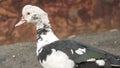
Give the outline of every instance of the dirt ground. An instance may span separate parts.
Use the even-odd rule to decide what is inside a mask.
[[[0,46],[0,68],[42,68],[37,60],[36,53],[36,42],[28,42],[24,43],[18,43],[12,44],[8,46]],[[76,41],[81,42],[88,45],[93,46],[99,49],[101,49],[114,54],[119,55],[120,55],[120,31],[116,30],[115,31],[113,30],[111,31],[100,33],[84,34],[85,35],[72,36],[69,38],[67,39],[71,39]]]

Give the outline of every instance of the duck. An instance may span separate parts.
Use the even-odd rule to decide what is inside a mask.
[[[37,6],[31,5],[25,5],[22,10],[22,16],[20,20],[15,26],[16,27],[20,26],[25,23],[31,23],[35,25],[36,27],[36,33],[37,33],[36,37],[37,41],[36,54],[39,62],[42,66],[44,68],[105,68],[120,67],[120,56],[114,55],[105,51],[95,48],[92,47],[88,45],[82,44],[82,43],[67,39],[59,39],[54,33],[51,27],[50,22],[48,16],[48,15],[44,10]]]

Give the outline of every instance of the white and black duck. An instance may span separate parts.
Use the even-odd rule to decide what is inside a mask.
[[[53,32],[51,28],[51,26],[49,22],[48,15],[46,12],[39,8],[40,7],[29,5],[27,5],[23,7],[22,13],[22,17],[19,23],[18,23],[14,26],[18,26],[26,22],[28,23],[32,23],[36,25],[37,37],[38,42],[37,43],[37,49],[36,51],[38,59],[41,64],[44,68],[103,68],[120,67],[120,57],[118,56],[113,55],[104,51],[96,49],[92,47],[87,46],[83,44],[70,40],[59,40]]]

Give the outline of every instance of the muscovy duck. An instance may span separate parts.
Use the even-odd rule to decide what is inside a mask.
[[[27,22],[27,23],[31,23],[35,25],[36,25],[37,39],[37,47],[36,51],[38,59],[41,64],[44,68],[107,68],[116,67],[120,67],[120,57],[109,53],[92,47],[84,45],[84,44],[79,43],[72,40],[59,40],[53,32],[51,28],[50,22],[48,18],[48,14],[40,8],[36,6],[31,5],[27,5],[23,7],[22,12],[22,17],[19,23],[16,24],[15,27],[19,26],[24,23]]]

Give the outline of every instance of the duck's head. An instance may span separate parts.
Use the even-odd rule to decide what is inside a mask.
[[[49,23],[48,14],[44,11],[38,7],[37,6],[27,5],[23,7],[22,11],[22,15],[21,20],[14,26],[17,27],[15,26],[19,26],[24,23],[25,23],[25,22],[34,24],[38,26],[40,27],[38,28],[41,28],[45,25],[49,25],[47,26],[51,25]]]

